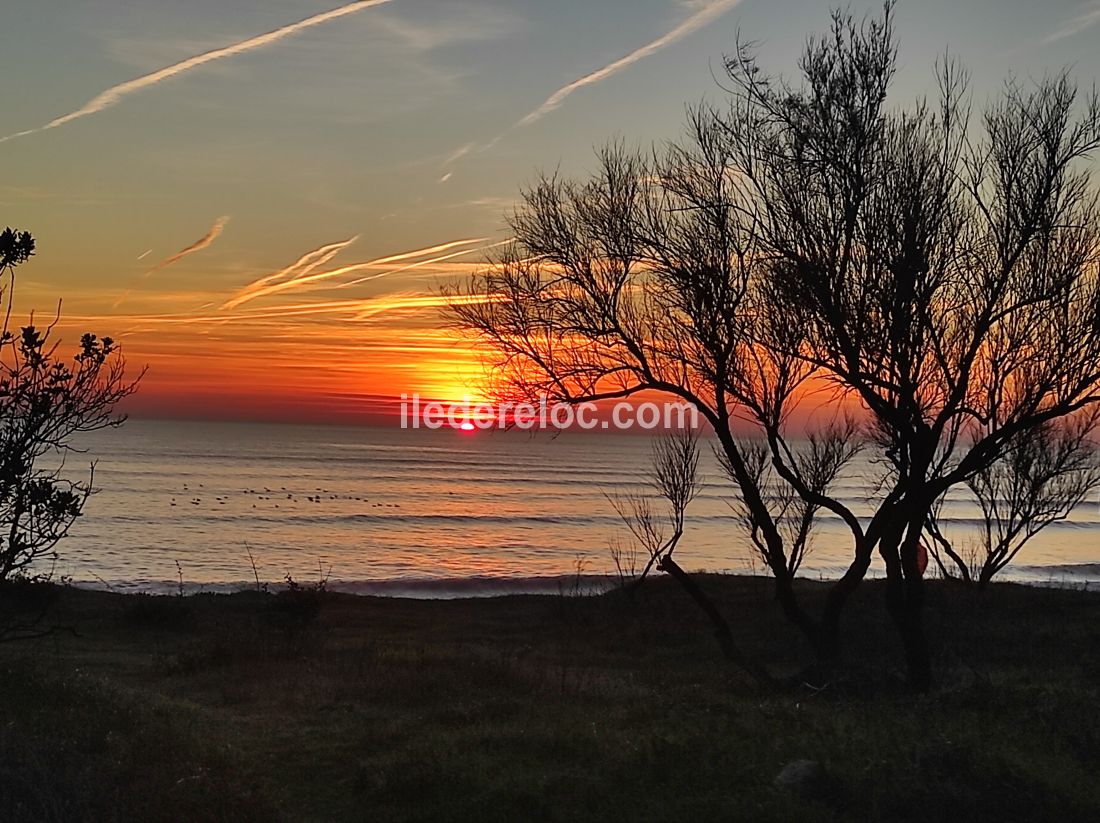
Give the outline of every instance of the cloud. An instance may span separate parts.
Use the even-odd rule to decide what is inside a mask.
[[[222,310],[234,309],[247,302],[264,296],[298,288],[351,273],[367,270],[391,263],[427,256],[452,249],[459,246],[467,246],[482,242],[487,239],[482,237],[453,241],[421,249],[395,254],[316,273],[298,272],[292,277],[279,282],[273,282],[273,276],[261,279],[245,287],[234,297],[222,304]]]
[[[329,11],[321,13],[261,35],[191,57],[166,67],[112,87],[100,93],[79,109],[57,118],[43,126],[19,132],[0,138],[0,143],[20,137],[59,127],[83,117],[100,112],[120,102],[124,97],[206,64],[267,46],[303,30],[376,6],[391,2],[393,0],[360,0]]]
[[[288,278],[307,275],[318,267],[327,263],[342,251],[351,245],[358,239],[359,234],[351,238],[322,246],[306,253],[292,264],[274,273],[259,279],[241,289],[241,294],[252,291],[256,291],[270,283]]]
[[[345,288],[361,284],[406,271],[418,269],[462,256],[483,251],[501,246],[512,242],[511,238],[481,247],[464,249],[444,255],[415,262],[393,269],[376,273],[337,285],[338,288]]]
[[[1082,11],[1061,29],[1045,38],[1043,42],[1047,44],[1072,36],[1100,22],[1100,0],[1093,0],[1084,6]]]
[[[147,271],[145,275],[146,277],[173,264],[183,258],[191,254],[207,248],[219,237],[231,217],[223,216],[217,219],[205,235],[198,240],[162,261]]]
[[[741,0],[715,0],[701,8],[677,26],[658,38],[637,49],[625,56],[562,87],[553,93],[544,103],[521,119],[516,126],[528,126],[560,106],[569,95],[581,88],[601,82],[637,62],[656,53],[707,25],[738,4]]]
[[[152,328],[162,325],[179,326],[201,325],[223,326],[228,323],[246,323],[265,320],[280,320],[293,317],[307,318],[313,316],[342,315],[345,320],[361,321],[383,314],[400,311],[408,312],[441,307],[450,304],[476,304],[500,300],[499,295],[481,294],[450,296],[405,292],[375,297],[267,306],[233,313],[192,313],[180,312],[153,314],[88,314],[67,316],[68,322],[95,323],[107,321],[118,323],[136,323]]]
[[[632,65],[660,51],[706,26],[737,5],[742,0],[692,0],[682,5],[695,12],[678,25],[661,36],[624,56],[559,88],[538,107],[516,122],[511,128],[485,143],[469,143],[454,151],[443,163],[444,167],[473,152],[484,152],[494,147],[511,130],[531,125],[560,106],[574,92],[584,87],[596,84],[622,71]]]
[[[470,142],[465,144],[454,151],[445,159],[443,165],[445,166],[455,162],[463,157],[472,151],[476,150],[479,145],[475,142]]]
[[[503,214],[513,209],[516,205],[516,201],[515,197],[507,196],[484,196],[482,197],[474,198],[455,205],[457,207],[470,207],[484,209],[490,209]]]
[[[461,4],[443,4],[432,11],[431,15],[416,21],[395,17],[392,13],[380,14],[377,19],[377,26],[384,30],[387,39],[404,50],[416,52],[429,52],[442,46],[502,39],[514,33],[522,24],[518,15],[499,5]]]
[[[439,309],[448,305],[465,304],[482,304],[499,300],[499,296],[484,294],[446,296],[432,295],[391,295],[363,302],[363,307],[351,318],[356,321],[368,320],[383,314],[398,312],[421,311],[425,309]]]

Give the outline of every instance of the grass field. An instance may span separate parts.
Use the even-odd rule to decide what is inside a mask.
[[[530,820],[981,820],[1100,819],[1100,687],[1100,594],[999,584],[982,593],[932,583],[929,595],[929,621],[939,681],[931,695],[914,697],[902,685],[900,656],[877,583],[864,584],[847,616],[844,677],[822,691],[800,686],[769,694],[728,667],[690,601],[670,580],[657,580],[633,602],[616,593],[598,597],[511,597],[485,600],[413,601],[335,595],[287,597],[259,593],[154,598],[52,587],[4,590],[6,620],[51,601],[46,624],[61,627],[48,637],[0,644],[0,819],[13,820]],[[807,660],[807,651],[779,614],[765,579],[708,576],[704,585],[720,599],[743,645],[778,675],[791,675]],[[796,760],[816,761],[817,775],[791,788],[773,785],[782,768]],[[823,590],[807,582],[804,596],[812,606]]]

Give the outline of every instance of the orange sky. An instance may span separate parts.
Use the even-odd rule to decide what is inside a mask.
[[[229,296],[204,293],[181,294],[170,291],[150,294],[141,274],[132,292],[117,299],[119,304],[103,307],[99,295],[66,297],[57,333],[71,345],[84,330],[119,338],[132,370],[148,367],[140,392],[127,402],[131,413],[165,416],[356,422],[374,422],[393,413],[393,399],[402,392],[457,401],[468,393],[478,398],[484,385],[482,359],[456,332],[441,326],[435,282],[420,279],[418,293],[397,292],[371,297],[344,296],[338,286],[351,278],[391,271],[392,264],[374,264],[351,273],[294,287],[294,272],[266,285],[284,287],[236,306],[225,304],[250,293],[239,288]],[[49,315],[40,308],[53,302],[31,277],[42,260],[31,260],[19,274],[18,304],[24,316],[35,305],[39,324]],[[458,276],[472,264],[450,264],[446,276]],[[318,268],[306,277],[339,269]],[[435,281],[445,276],[437,269],[432,269]]]
[[[38,0],[5,0],[5,14],[20,25],[0,27],[0,52],[9,82],[1,86],[0,225],[32,231],[40,252],[18,272],[16,320],[36,308],[40,320],[65,298],[60,332],[72,346],[84,330],[120,338],[133,369],[150,369],[130,411],[164,416],[372,422],[402,393],[452,399],[477,393],[482,383],[481,359],[439,321],[439,284],[468,275],[506,236],[504,214],[540,168],[581,177],[592,167],[592,148],[619,134],[644,145],[680,134],[685,102],[725,99],[712,74],[740,32],[759,43],[762,64],[791,73],[808,32],[827,25],[827,9],[812,0],[671,0],[570,3],[427,0],[278,0],[45,3]],[[1070,6],[984,0],[964,4],[938,1],[899,7],[900,65],[895,94],[900,102],[934,91],[934,65],[947,46],[972,68],[976,102],[1011,72],[1024,78],[1070,64],[1083,80],[1100,74],[1094,34],[1100,15],[1079,15]],[[880,0],[857,0],[853,13],[879,12]]]

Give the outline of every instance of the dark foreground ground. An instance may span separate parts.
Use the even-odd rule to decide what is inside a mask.
[[[913,697],[900,684],[900,662],[877,584],[867,584],[848,615],[847,677],[820,692],[802,686],[769,695],[728,667],[691,603],[671,581],[659,580],[631,604],[619,594],[591,598],[527,597],[457,601],[407,601],[333,595],[148,597],[62,589],[1,592],[7,615],[54,599],[46,625],[70,626],[42,639],[0,643],[0,820],[443,820],[842,820],[1100,820],[1099,594],[1001,585],[981,594],[934,583],[929,599],[939,685],[930,696]],[[796,672],[804,650],[776,612],[766,581],[731,577],[705,580],[724,605],[743,644],[778,674]],[[802,759],[816,761],[821,772],[790,789],[773,785],[783,767]],[[806,584],[811,604],[821,590]]]

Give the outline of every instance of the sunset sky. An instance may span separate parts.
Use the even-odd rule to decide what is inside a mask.
[[[502,217],[521,185],[540,168],[579,173],[591,165],[592,147],[617,134],[642,144],[677,134],[685,103],[723,95],[713,77],[738,32],[758,43],[764,66],[790,73],[807,33],[824,28],[830,3],[801,0],[501,0],[391,0],[340,5],[339,0],[142,0],[5,0],[0,55],[5,82],[0,88],[0,224],[31,230],[40,253],[19,272],[19,309],[49,314],[62,297],[66,339],[83,329],[119,337],[133,366],[149,364],[149,373],[130,409],[139,414],[352,421],[370,418],[401,392],[456,399],[478,387],[479,359],[439,323],[437,284],[471,270],[505,234]],[[1011,71],[1026,79],[1069,65],[1085,86],[1100,75],[1100,1],[903,0],[896,13],[901,55],[896,102],[931,92],[932,64],[948,48],[972,70],[975,103],[981,104]],[[856,13],[880,5],[856,2]]]

